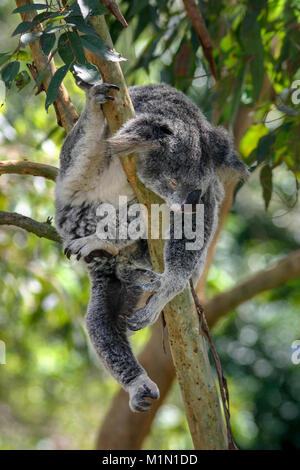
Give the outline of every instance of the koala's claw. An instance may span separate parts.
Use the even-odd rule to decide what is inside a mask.
[[[144,374],[136,380],[129,388],[129,392],[130,398],[129,403],[130,409],[134,412],[143,412],[148,411],[151,406],[151,400],[155,400],[159,398],[160,394],[157,385],[145,374]]]
[[[64,253],[69,260],[72,254],[73,254],[71,249],[68,247],[66,247],[64,251]]]

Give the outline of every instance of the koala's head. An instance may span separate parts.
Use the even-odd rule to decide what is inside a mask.
[[[137,173],[142,182],[155,193],[162,197],[172,210],[182,210],[183,204],[192,204],[198,201],[210,185],[229,180],[247,177],[247,168],[238,158],[229,135],[224,129],[212,127],[203,116],[199,129],[199,122],[186,124],[183,116],[172,122],[164,117],[143,114],[127,122],[109,141],[113,154],[121,154],[138,153]]]

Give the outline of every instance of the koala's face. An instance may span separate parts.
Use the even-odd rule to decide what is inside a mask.
[[[214,174],[212,162],[208,161],[201,153],[201,148],[195,143],[191,146],[191,140],[179,139],[171,135],[165,140],[159,149],[141,153],[139,157],[138,168],[138,176],[145,185],[147,187],[164,199],[169,208],[175,211],[181,211],[184,204],[192,204],[198,202],[202,194],[204,194],[214,178]]]
[[[247,178],[247,168],[239,159],[234,149],[232,140],[224,129],[211,126],[201,113],[190,105],[181,108],[178,98],[171,109],[165,109],[165,105],[158,101],[161,108],[157,114],[148,112],[126,122],[119,131],[108,140],[112,154],[116,155],[134,153],[138,154],[137,169],[139,178],[147,187],[160,196],[172,210],[181,211],[183,205],[196,203],[207,190],[209,186],[215,185],[219,186],[220,181],[228,181],[232,178]],[[174,108],[179,111],[174,113]],[[169,119],[172,114],[173,120]]]
[[[138,165],[137,168],[139,177],[146,186],[164,199],[169,208],[175,211],[181,211],[184,204],[192,204],[198,202],[201,195],[205,193],[215,176],[212,160],[205,155],[202,151],[200,143],[199,133],[197,129],[183,127],[179,128],[168,126],[165,133],[159,140],[159,148],[139,153]]]

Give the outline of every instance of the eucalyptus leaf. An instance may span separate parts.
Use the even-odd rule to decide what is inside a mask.
[[[76,57],[76,61],[80,64],[84,64],[87,62],[85,56],[83,47],[79,35],[75,32],[69,32],[68,34],[72,47],[72,49]]]
[[[69,34],[68,32],[64,32],[66,33],[61,34],[58,41],[58,52],[61,58],[66,65],[70,64],[75,60],[74,56],[73,51],[70,45],[70,41]]]
[[[42,32],[41,32],[33,31],[35,32],[31,32],[23,34],[22,34],[20,38],[20,42],[22,46],[25,46],[30,43],[38,39],[39,39],[42,34]]]
[[[73,23],[80,32],[90,35],[94,35],[98,36],[92,25],[89,21],[84,21],[82,17],[80,16],[70,16],[69,18],[69,22]]]
[[[127,59],[123,57],[117,52],[110,48],[97,36],[88,35],[84,35],[80,37],[82,45],[94,53],[107,61],[115,62],[126,61]]]
[[[77,76],[84,82],[92,85],[97,83],[101,83],[102,81],[101,77],[98,70],[94,65],[90,64],[74,64],[73,68],[74,68],[75,71]]]
[[[45,4],[39,3],[36,3],[32,4],[24,5],[13,10],[13,14],[18,13],[31,12],[29,11],[42,10],[46,9],[49,7]]]
[[[49,106],[56,100],[58,94],[59,88],[62,82],[70,68],[70,66],[69,65],[65,65],[57,69],[57,70],[51,79],[47,92],[46,100],[45,105],[46,110],[48,110]]]
[[[19,91],[21,90],[30,83],[31,79],[30,76],[26,70],[25,70],[23,71],[22,71],[16,75],[15,80],[16,85]]]
[[[100,5],[98,0],[77,0],[81,13],[84,19],[85,19],[89,16],[94,15],[101,15],[105,13],[107,13],[107,11],[104,7]]]
[[[32,57],[30,53],[29,53],[25,50],[19,50],[13,55],[14,59],[25,62],[30,62],[32,59]]]
[[[10,63],[2,70],[1,74],[3,82],[4,81],[7,88],[10,88],[12,83],[19,71],[20,67],[20,62],[16,61]]]
[[[269,206],[272,196],[273,189],[272,176],[272,170],[270,166],[266,165],[262,167],[260,174],[260,180],[262,188],[263,197],[265,204],[265,209],[267,210]]]
[[[30,30],[34,25],[32,21],[23,21],[16,27],[12,34],[12,36],[25,33],[25,32]]]
[[[12,56],[11,54],[7,53],[1,53],[0,56],[0,66],[4,65],[7,61],[9,61]]]
[[[54,33],[50,34],[43,34],[40,39],[40,41],[41,47],[45,55],[48,55],[51,51],[54,46],[56,39],[56,37]]]

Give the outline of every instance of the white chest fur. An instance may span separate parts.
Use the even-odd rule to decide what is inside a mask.
[[[134,196],[134,192],[129,182],[128,181],[120,160],[118,157],[113,157],[110,164],[103,172],[100,176],[98,181],[97,188],[97,199],[98,199],[104,202],[109,203],[117,207],[119,202],[119,196],[126,196],[129,202]]]

